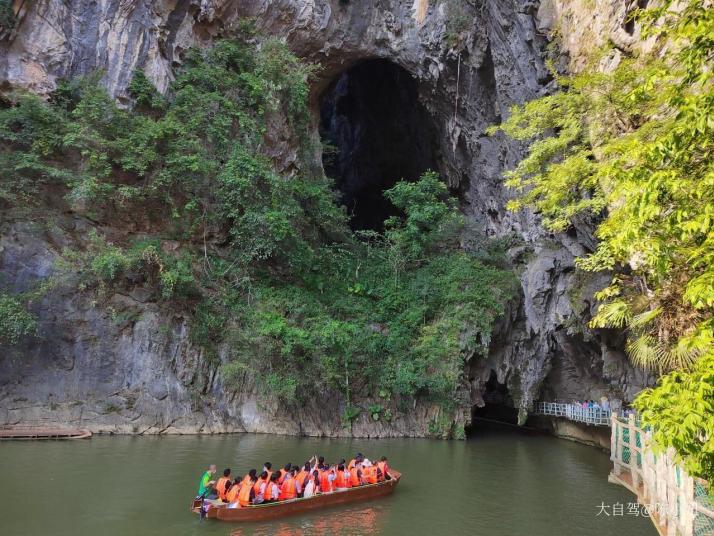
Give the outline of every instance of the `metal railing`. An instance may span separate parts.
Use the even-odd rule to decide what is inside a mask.
[[[612,430],[611,441],[611,460],[614,466],[609,481],[625,486],[638,496],[638,501],[646,506],[660,533],[669,536],[714,536],[714,497],[710,496],[709,485],[706,481],[689,476],[677,460],[673,448],[655,455],[650,431],[639,427],[633,414],[624,419],[613,413],[611,419]]]
[[[573,404],[549,402],[536,402],[534,406],[534,414],[559,417],[574,421],[597,426],[610,426],[611,422],[611,410],[598,407],[584,407],[579,404]]]

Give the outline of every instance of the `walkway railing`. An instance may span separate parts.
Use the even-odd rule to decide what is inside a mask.
[[[595,408],[587,408],[578,404],[574,404],[547,402],[536,402],[534,406],[534,414],[560,417],[574,421],[597,426],[610,426],[611,412],[609,409]]]
[[[613,469],[609,477],[610,481],[624,486],[637,495],[638,501],[646,506],[660,534],[670,536],[695,536],[714,535],[714,498],[709,494],[707,481],[690,477],[676,460],[674,449],[670,449],[663,453],[655,454],[652,448],[651,433],[639,427],[634,415],[629,415],[627,419],[620,418],[613,412],[611,419],[612,430],[611,441],[611,459],[613,463]]]

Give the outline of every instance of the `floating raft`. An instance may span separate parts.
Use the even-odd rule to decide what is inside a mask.
[[[68,428],[60,427],[32,425],[11,425],[9,426],[0,426],[0,440],[27,440],[50,439],[84,439],[89,438],[93,435],[89,430],[85,429]]]
[[[389,473],[392,479],[375,484],[359,486],[342,491],[316,495],[309,498],[301,498],[262,505],[254,505],[230,509],[226,503],[205,501],[212,504],[207,512],[206,517],[223,521],[237,522],[256,521],[265,521],[288,515],[303,513],[315,509],[361,501],[370,500],[388,495],[393,492],[401,477],[400,473],[391,469]],[[200,514],[201,501],[197,499],[192,502],[191,511]]]

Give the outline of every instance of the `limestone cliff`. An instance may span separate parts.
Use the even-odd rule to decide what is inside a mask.
[[[135,69],[142,69],[161,91],[168,89],[172,70],[190,46],[208,47],[214,39],[231,35],[240,19],[252,16],[263,34],[283,37],[298,56],[322,65],[311,94],[317,130],[319,96],[343,71],[365,59],[383,58],[399,66],[413,76],[437,144],[439,170],[461,197],[462,207],[476,234],[518,238],[509,255],[521,268],[522,294],[499,324],[490,345],[490,358],[468,364],[469,391],[464,392],[457,421],[469,423],[471,407],[481,406],[493,380],[507,387],[509,401],[525,415],[535,399],[612,396],[630,399],[648,380],[629,366],[618,333],[592,332],[585,326],[594,306],[591,293],[604,285],[601,277],[586,278],[574,270],[574,257],[594,249],[589,222],[582,222],[570,232],[557,236],[543,231],[533,213],[506,213],[502,173],[520,159],[522,147],[502,137],[487,137],[484,130],[508,114],[509,107],[554,89],[544,61],[548,36],[558,29],[563,67],[579,68],[590,35],[630,47],[638,33],[625,19],[636,2],[597,0],[598,10],[585,0],[466,0],[360,1],[330,0],[40,0],[32,2],[15,1],[16,26],[0,40],[0,88],[7,93],[21,87],[44,95],[61,79],[102,69],[104,86],[121,101],[128,102],[126,89]],[[0,421],[53,420],[77,422],[97,430],[144,433],[252,431],[337,435],[350,433],[340,426],[340,399],[329,393],[313,407],[286,409],[260,400],[248,380],[240,389],[225,391],[217,368],[188,340],[186,316],[162,310],[142,288],[111,297],[107,306],[95,307],[87,297],[67,286],[52,291],[35,308],[40,320],[39,336],[15,348],[0,349]],[[16,292],[49,275],[64,246],[81,244],[95,223],[55,201],[52,225],[34,225],[32,215],[7,213],[0,216],[0,284]],[[389,423],[358,420],[350,432],[359,436],[428,435],[430,422],[439,420],[439,408],[419,402]],[[294,148],[275,131],[276,161],[289,170]],[[334,409],[332,421],[315,419],[325,405]],[[111,232],[130,233],[133,223],[125,220]]]

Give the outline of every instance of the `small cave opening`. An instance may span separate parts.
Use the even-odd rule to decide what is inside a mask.
[[[505,384],[499,382],[495,371],[492,370],[489,378],[485,386],[485,392],[483,393],[484,407],[474,407],[472,411],[472,430],[477,427],[479,421],[493,422],[514,425],[518,425],[518,411],[514,406],[512,399]]]
[[[361,62],[347,69],[332,82],[320,97],[320,133],[323,144],[323,166],[328,177],[333,178],[342,203],[346,206],[353,230],[382,230],[386,218],[398,214],[398,210],[382,194],[401,180],[415,181],[424,171],[438,169],[438,139],[432,118],[419,99],[418,81],[400,66],[383,59],[369,59]]]
[[[636,0],[631,7],[629,12],[627,13],[623,27],[625,31],[628,35],[633,35],[635,30],[635,26],[638,16],[640,12],[648,7],[649,0]]]

